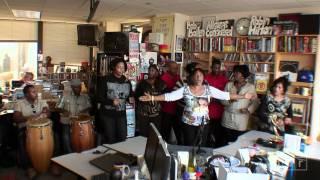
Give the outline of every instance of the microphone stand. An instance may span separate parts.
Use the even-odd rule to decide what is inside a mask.
[[[196,154],[205,154],[206,152],[205,150],[201,149],[201,145],[203,140],[202,136],[203,138],[204,125],[204,121],[205,117],[203,115],[201,123],[199,127],[197,135],[195,141],[193,148],[193,152],[195,151],[195,147],[196,145],[198,146],[196,152]]]

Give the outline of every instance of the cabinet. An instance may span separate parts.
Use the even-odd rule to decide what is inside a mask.
[[[292,36],[279,35],[277,36],[247,36],[225,37],[203,38],[187,38],[186,43],[185,59],[184,63],[188,63],[194,61],[200,63],[207,72],[210,72],[212,59],[214,57],[220,59],[222,62],[222,66],[230,80],[232,77],[232,69],[234,65],[241,64],[247,64],[253,76],[253,81],[257,86],[259,82],[258,76],[264,76],[266,84],[265,83],[264,91],[259,91],[258,94],[265,94],[272,81],[277,78],[283,75],[282,69],[284,65],[292,65],[292,71],[296,71],[293,74],[294,79],[297,79],[297,73],[303,69],[314,71],[318,40],[318,35],[298,35]],[[313,89],[313,82],[300,82],[294,80],[288,90],[288,96],[291,98],[296,109],[294,115],[299,118],[294,118],[294,122],[301,130],[307,134],[309,129]],[[307,90],[307,93],[301,93],[302,89]]]

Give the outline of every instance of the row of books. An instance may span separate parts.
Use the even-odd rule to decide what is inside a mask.
[[[276,37],[261,37],[263,38],[253,39],[241,39],[240,46],[240,50],[244,52],[275,52],[276,50]]]
[[[238,46],[237,42],[237,38],[233,37],[214,37],[212,38],[191,38],[187,40],[187,46],[186,44],[187,50],[187,51],[198,52],[210,52],[214,51],[225,52],[234,52],[236,51]]]
[[[280,36],[278,40],[278,51],[283,52],[288,52],[307,53],[316,53],[317,49],[317,37],[299,36]]]
[[[272,54],[265,55],[259,54],[242,54],[241,58],[243,63],[249,62],[247,63],[255,62],[266,63],[270,63],[274,62],[274,55]]]

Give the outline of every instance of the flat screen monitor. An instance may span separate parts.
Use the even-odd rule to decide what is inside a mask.
[[[161,139],[161,136],[157,129],[153,123],[150,123],[150,125],[149,136],[148,136],[145,150],[144,157],[149,173],[150,174],[152,173],[153,169],[154,160],[155,158],[157,149],[159,145],[159,139]]]
[[[151,179],[154,180],[165,180],[169,179],[170,175],[169,177],[171,158],[171,157],[166,145],[165,141],[161,138],[159,142],[154,162],[153,169],[151,173]]]
[[[311,158],[308,158],[296,156],[295,158],[295,162],[294,179],[297,180],[314,179],[318,179],[320,176],[320,170],[319,172],[320,166],[320,160]]]

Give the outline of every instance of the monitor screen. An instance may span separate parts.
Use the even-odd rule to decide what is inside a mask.
[[[156,154],[157,149],[159,145],[159,139],[161,139],[161,136],[157,129],[153,123],[150,123],[150,125],[149,136],[148,136],[145,150],[144,157],[148,170],[150,174],[152,173],[154,161]]]
[[[165,141],[161,138],[157,149],[156,156],[154,162],[153,169],[151,173],[151,178],[152,180],[161,179],[166,180],[164,179],[169,179],[170,166],[171,161],[171,157],[167,148]]]

